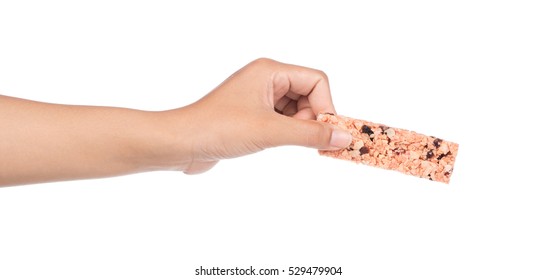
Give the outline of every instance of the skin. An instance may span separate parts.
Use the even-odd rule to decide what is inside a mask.
[[[242,156],[273,147],[285,145],[296,145],[320,149],[339,149],[347,147],[351,141],[350,134],[331,125],[315,121],[316,115],[323,112],[334,113],[327,76],[318,70],[282,63],[264,58],[253,61],[232,75],[216,88],[198,101],[185,107],[165,111],[153,112],[122,108],[50,104],[4,96],[0,96],[0,186],[6,186],[55,181],[105,177],[157,170],[175,170],[190,174],[200,173],[209,170],[220,160]]]

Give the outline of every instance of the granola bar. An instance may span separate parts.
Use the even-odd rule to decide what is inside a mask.
[[[440,182],[449,183],[458,149],[458,144],[438,138],[417,133],[412,131],[390,127],[384,125],[332,114],[319,114],[318,120],[336,125],[351,132],[353,139],[351,145],[345,149],[334,151],[318,151],[322,155],[342,159],[391,170],[396,170],[407,174]]]

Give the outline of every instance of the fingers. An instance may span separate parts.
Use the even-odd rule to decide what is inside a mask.
[[[258,62],[272,69],[272,91],[268,94],[273,94],[274,106],[275,110],[281,114],[273,117],[269,128],[265,130],[268,134],[269,144],[274,146],[285,145],[297,145],[321,149],[338,149],[345,148],[353,141],[350,133],[331,125],[314,121],[317,114],[326,112],[335,114],[335,109],[332,100],[327,76],[324,72],[309,68],[287,64],[261,58]],[[293,118],[285,117],[286,116],[293,116]]]
[[[297,105],[297,113],[292,117],[299,119],[303,119],[305,120],[310,119],[314,120],[316,119],[316,115],[311,108],[311,107],[309,103],[308,98],[303,96],[298,100]]]
[[[285,107],[292,101],[292,99],[286,96],[283,96],[282,98],[278,100],[274,106],[274,107],[276,111],[281,113],[283,112]]]
[[[292,116],[296,114],[297,112],[297,103],[296,101],[292,101],[288,103],[286,107],[282,110],[282,114],[286,116]]]
[[[328,79],[325,73],[321,71],[309,68],[294,65],[275,62],[279,65],[273,77],[274,101],[275,99],[277,104],[282,98],[286,99],[299,100],[303,97],[307,97],[308,102],[311,109],[315,115],[326,112],[335,114],[335,109],[332,101]]]
[[[286,116],[292,116],[299,119],[315,119],[316,117],[312,110],[308,100],[306,96],[300,96],[296,101],[286,96],[284,96],[276,103],[274,107],[275,111]]]

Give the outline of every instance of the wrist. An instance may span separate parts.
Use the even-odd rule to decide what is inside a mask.
[[[144,121],[137,129],[140,133],[140,137],[136,141],[135,148],[138,159],[139,165],[144,171],[170,170],[181,171],[185,170],[192,160],[186,139],[182,135],[186,129],[180,108],[175,110],[156,112],[142,112]]]

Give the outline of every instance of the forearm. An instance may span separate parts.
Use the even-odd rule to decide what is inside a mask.
[[[0,186],[62,180],[103,177],[139,172],[171,168],[180,169],[189,162],[188,156],[175,155],[174,159],[181,158],[185,161],[165,162],[165,152],[181,153],[180,149],[170,149],[173,136],[167,130],[167,122],[161,113],[109,107],[73,106],[41,103],[8,97],[0,96]]]

